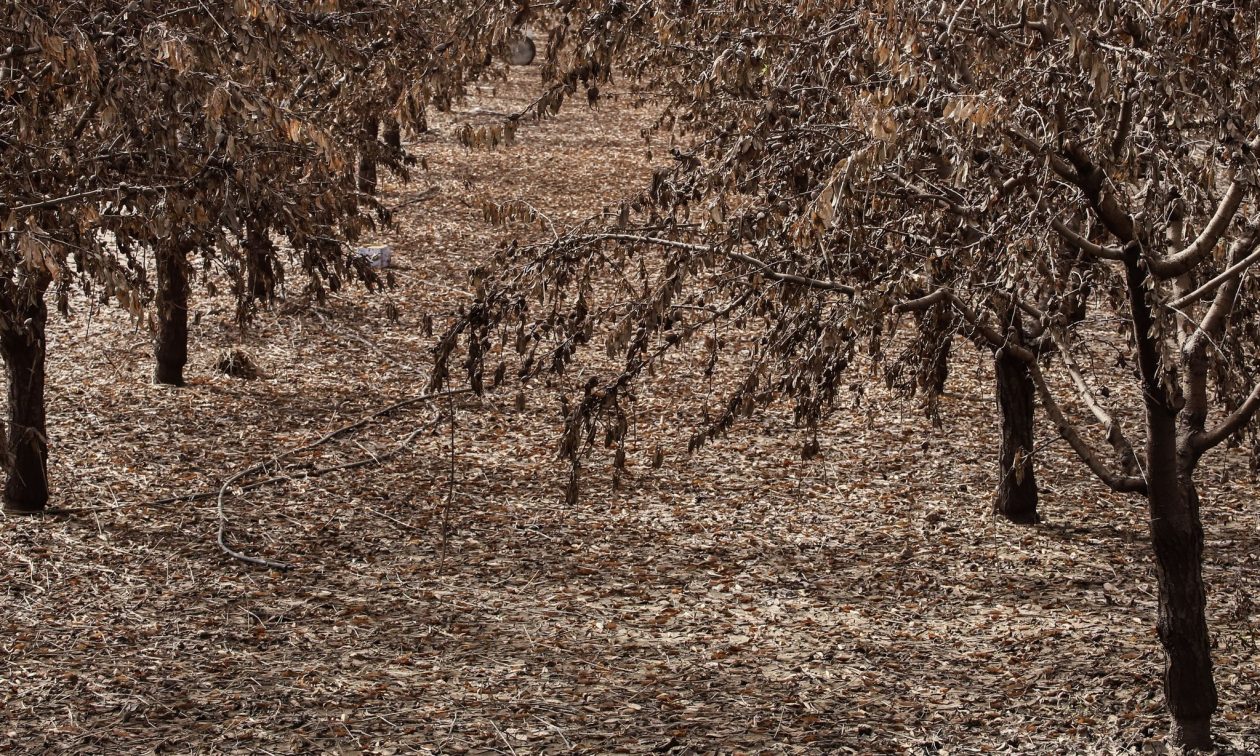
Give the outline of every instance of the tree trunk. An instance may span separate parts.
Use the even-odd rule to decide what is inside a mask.
[[[379,120],[372,115],[364,118],[362,137],[365,143],[370,145],[360,155],[358,167],[358,190],[362,193],[375,196],[377,188],[377,167],[374,153],[376,140],[379,133]]]
[[[998,349],[995,361],[997,403],[1000,423],[999,480],[994,510],[1012,522],[1031,525],[1040,521],[1037,509],[1038,491],[1035,480],[1032,454],[1034,447],[1033,424],[1035,386],[1025,362]]]
[[[274,299],[277,279],[274,263],[274,249],[266,227],[252,222],[247,224],[247,230],[245,244],[247,275],[247,289],[251,297],[261,302],[270,302]]]
[[[1164,690],[1167,704],[1173,719],[1172,738],[1175,744],[1188,749],[1212,749],[1211,718],[1217,707],[1217,692],[1214,684],[1210,641],[1206,620],[1206,596],[1202,573],[1204,538],[1198,496],[1193,480],[1194,459],[1179,459],[1174,411],[1148,407],[1147,469],[1149,474],[1149,515],[1159,592],[1158,634],[1165,653]]]
[[[156,253],[157,283],[156,301],[157,329],[155,344],[155,383],[176,386],[184,386],[183,370],[187,362],[188,348],[188,299],[189,293],[186,248],[175,244],[161,246]]]
[[[36,294],[34,303],[15,307],[13,322],[25,324],[23,328],[6,328],[0,339],[0,345],[8,368],[9,388],[9,426],[7,454],[10,467],[4,491],[4,509],[9,512],[34,513],[44,510],[48,500],[46,419],[44,402],[47,310],[41,291]]]
[[[383,140],[387,147],[396,153],[400,153],[402,149],[402,142],[400,122],[395,118],[390,118],[386,121],[383,133]]]

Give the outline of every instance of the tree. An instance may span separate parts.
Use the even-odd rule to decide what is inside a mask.
[[[43,410],[45,294],[55,292],[60,310],[68,311],[71,288],[112,298],[141,320],[149,303],[155,304],[155,380],[180,385],[187,356],[187,296],[197,271],[219,258],[232,276],[242,318],[254,297],[270,295],[281,268],[270,237],[284,237],[317,296],[355,276],[374,282],[373,272],[348,246],[384,209],[356,189],[355,157],[368,151],[387,166],[402,170],[401,151],[365,143],[359,124],[364,113],[404,126],[420,122],[428,102],[447,107],[471,78],[494,72],[494,52],[506,47],[510,28],[527,17],[515,2],[486,3],[470,14],[462,3],[353,0],[298,3],[252,0],[175,8],[146,0],[64,1],[35,4],[10,3],[0,13],[0,250],[0,345],[9,369],[10,403],[6,508],[38,512],[47,504],[47,441]]]
[[[542,117],[582,89],[592,103],[615,71],[664,101],[659,131],[670,137],[672,158],[643,193],[554,244],[504,249],[483,271],[477,301],[440,342],[434,382],[444,382],[460,339],[467,347],[466,369],[478,390],[501,323],[517,325],[505,348],[519,352],[522,376],[567,369],[597,333],[624,367],[609,377],[593,378],[568,413],[561,450],[573,463],[600,435],[621,453],[628,394],[662,354],[733,320],[756,325],[761,337],[723,411],[696,434],[693,445],[713,438],[758,405],[789,397],[803,426],[815,426],[834,403],[840,378],[862,344],[877,363],[886,363],[885,340],[899,313],[948,305],[961,333],[996,355],[1004,416],[1015,419],[1003,434],[1003,480],[1018,486],[1034,452],[1026,431],[1030,389],[1084,466],[1110,488],[1147,498],[1160,601],[1159,633],[1166,657],[1164,688],[1177,744],[1206,749],[1216,700],[1205,617],[1200,500],[1193,473],[1205,452],[1246,432],[1260,404],[1254,320],[1258,291],[1247,275],[1257,261],[1256,135],[1258,108],[1247,73],[1256,69],[1257,18],[1239,7],[1137,4],[944,2],[840,8],[820,3],[571,3],[553,29],[543,71],[552,86],[533,110]],[[1129,337],[1124,360],[1144,422],[1134,445],[1079,357],[1099,335],[1081,319],[1085,308],[1123,319]],[[1071,395],[1103,428],[1111,453],[1099,453],[1064,401]],[[608,307],[593,300],[598,281],[614,281],[622,304]],[[724,355],[720,335],[702,346],[714,361]],[[527,208],[503,207],[501,217],[528,217]],[[1052,362],[1066,379],[1047,374]]]

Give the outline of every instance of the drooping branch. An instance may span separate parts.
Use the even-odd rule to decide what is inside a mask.
[[[592,235],[584,238],[590,241],[607,240],[640,243],[647,243],[699,252],[717,252],[732,260],[741,262],[757,269],[758,273],[774,280],[803,286],[807,288],[834,291],[850,296],[855,294],[855,288],[838,282],[807,277],[774,270],[769,264],[749,255],[730,250],[724,250],[717,246],[691,243],[641,235],[610,233]]]
[[[1062,437],[1096,476],[1115,492],[1132,492],[1144,494],[1148,491],[1146,482],[1142,477],[1118,474],[1107,467],[1100,457],[1081,436],[1072,423],[1067,419],[1050,389],[1040,368],[1035,361],[1029,364],[1029,371],[1036,386],[1044,408]]]

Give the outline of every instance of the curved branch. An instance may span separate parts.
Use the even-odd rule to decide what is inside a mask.
[[[1063,413],[1050,390],[1045,378],[1035,361],[1029,364],[1029,372],[1036,386],[1044,408],[1056,426],[1061,436],[1071,447],[1091,471],[1105,484],[1114,491],[1147,494],[1147,483],[1142,477],[1121,475],[1114,472],[1105,465],[1096,453],[1080,435]]]
[[[940,288],[926,295],[894,305],[894,312],[918,312],[923,311],[943,301],[948,301],[952,306],[984,341],[990,346],[996,349],[1004,348],[1012,355],[1024,361],[1033,362],[1037,359],[1034,352],[1020,345],[1008,343],[1004,335],[994,328],[983,323],[977,313],[954,292],[947,288]]]
[[[1116,452],[1118,460],[1126,473],[1136,472],[1138,468],[1136,455],[1131,443],[1123,431],[1118,421],[1102,406],[1093,393],[1072,356],[1067,344],[1060,333],[1053,329],[1049,329],[1050,335],[1058,348],[1062,360],[1085,405],[1104,427],[1108,441]]]
[[[776,271],[768,264],[752,256],[730,250],[723,250],[715,245],[697,244],[653,237],[628,234],[609,233],[591,235],[584,238],[590,241],[605,240],[654,244],[664,246],[700,252],[717,252],[732,260],[744,263],[757,268],[759,273],[780,282],[796,284],[808,288],[840,292],[851,297],[857,292],[853,287],[833,281],[818,279]]]
[[[1253,233],[1238,243],[1244,245],[1243,250],[1248,246],[1252,248],[1251,253],[1193,291],[1166,305],[1171,309],[1179,310],[1200,300],[1211,294],[1225,284],[1240,276],[1260,259],[1260,248],[1257,248],[1257,242],[1260,242],[1260,237]]]
[[[1051,220],[1051,226],[1064,240],[1077,249],[1089,255],[1101,259],[1119,261],[1124,260],[1124,250],[1120,248],[1102,246],[1094,243],[1076,232],[1058,219]]]
[[[1205,259],[1220,240],[1235,216],[1245,194],[1245,186],[1235,179],[1231,184],[1212,218],[1195,240],[1181,250],[1165,258],[1150,259],[1150,267],[1153,273],[1162,278],[1170,278],[1179,276],[1189,271]]]
[[[1201,452],[1213,448],[1246,427],[1260,409],[1260,383],[1252,391],[1246,400],[1239,407],[1212,430],[1192,436],[1190,440],[1192,447]]]

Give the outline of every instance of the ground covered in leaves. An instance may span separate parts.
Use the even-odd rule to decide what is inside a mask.
[[[379,236],[396,249],[395,288],[375,295],[350,287],[321,305],[291,294],[242,333],[226,300],[198,297],[188,388],[151,386],[148,331],[119,312],[83,304],[51,329],[49,405],[56,515],[0,522],[4,610],[0,617],[0,750],[9,753],[615,753],[1160,753],[1164,731],[1153,580],[1141,501],[1105,494],[1044,428],[1038,457],[1045,525],[1012,527],[988,513],[995,451],[986,364],[967,355],[954,371],[941,430],[873,382],[859,408],[839,413],[821,439],[822,457],[805,462],[788,411],[767,413],[691,457],[685,441],[716,389],[684,360],[640,393],[627,475],[614,491],[604,456],[588,464],[580,504],[563,505],[567,469],[555,459],[561,385],[531,387],[520,410],[512,390],[407,404],[310,451],[277,460],[287,480],[229,493],[223,501],[228,543],[248,554],[293,563],[291,571],[262,570],[225,557],[216,546],[217,500],[161,501],[190,492],[213,491],[228,477],[425,390],[433,337],[470,296],[466,272],[508,237],[547,234],[549,226],[506,229],[485,224],[479,201],[524,199],[560,227],[640,187],[652,169],[640,131],[652,114],[616,100],[522,128],[514,147],[467,152],[453,138],[460,123],[481,123],[528,100],[523,76],[500,91],[487,91],[409,145],[429,166],[389,192],[399,223]],[[1221,699],[1218,735],[1236,753],[1260,752],[1260,619],[1250,598],[1260,584],[1260,510],[1240,456],[1220,454],[1204,471],[1211,613]],[[264,374],[251,382],[216,373],[215,362],[230,347],[246,350]]]

